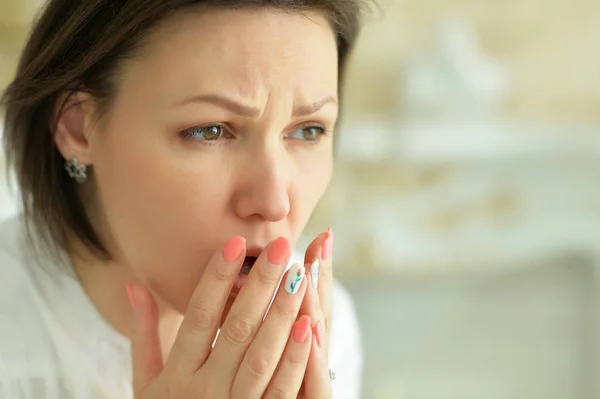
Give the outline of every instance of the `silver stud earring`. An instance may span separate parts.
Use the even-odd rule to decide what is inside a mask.
[[[65,163],[65,167],[70,177],[74,179],[77,183],[82,184],[86,182],[88,177],[87,174],[87,166],[79,163],[76,158],[77,157],[73,157]]]

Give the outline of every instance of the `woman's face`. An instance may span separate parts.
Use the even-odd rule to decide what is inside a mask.
[[[96,183],[94,212],[102,235],[117,260],[126,264],[163,299],[183,311],[207,263],[216,250],[235,234],[245,237],[249,247],[263,247],[271,240],[283,235],[293,242],[298,238],[314,208],[326,189],[332,173],[332,132],[337,115],[337,53],[334,34],[326,19],[318,14],[294,14],[264,10],[217,11],[180,14],[158,28],[139,55],[125,64],[119,79],[118,95],[104,122],[97,125],[89,139],[89,152]]]

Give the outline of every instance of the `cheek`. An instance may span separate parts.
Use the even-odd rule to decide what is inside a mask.
[[[301,235],[302,230],[310,217],[316,206],[323,196],[331,180],[333,168],[333,161],[332,157],[328,151],[322,151],[303,158],[298,164],[297,172],[292,178],[292,189],[290,195],[293,207],[295,211],[297,220],[299,219],[297,236]]]
[[[99,208],[116,251],[125,263],[135,270],[136,274],[166,300],[185,303],[185,291],[191,292],[212,252],[220,244],[223,234],[215,228],[226,209],[227,186],[222,176],[216,176],[210,167],[216,161],[209,158],[205,160],[195,158],[193,168],[189,167],[181,157],[176,156],[168,146],[158,141],[154,144],[137,140],[122,140],[111,136],[98,148],[94,163],[99,199]],[[171,298],[167,292],[179,292],[183,298]],[[189,290],[182,286],[184,281],[190,281]]]

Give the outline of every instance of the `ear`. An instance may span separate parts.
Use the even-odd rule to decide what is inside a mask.
[[[75,156],[80,164],[87,165],[91,164],[90,150],[89,145],[92,127],[93,109],[94,102],[92,96],[79,90],[78,92],[66,94],[60,97],[56,105],[54,119],[56,122],[54,134],[54,141],[58,148],[64,159],[68,160]]]

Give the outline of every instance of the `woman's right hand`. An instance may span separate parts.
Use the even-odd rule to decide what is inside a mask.
[[[192,296],[174,344],[166,361],[162,359],[158,333],[158,313],[156,304],[149,291],[140,285],[128,285],[134,311],[132,336],[133,386],[136,399],[258,398],[267,397],[296,398],[303,380],[312,342],[311,321],[308,316],[297,317],[306,289],[306,281],[302,280],[296,294],[289,294],[282,283],[270,309],[271,302],[290,256],[290,243],[283,237],[270,243],[255,264],[223,323],[216,344],[212,347],[227,299],[240,271],[246,251],[245,240],[237,235],[213,256]]]

